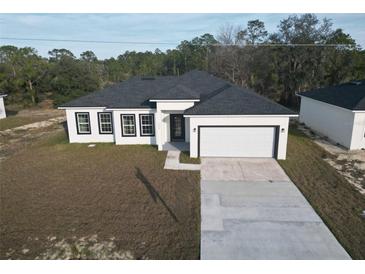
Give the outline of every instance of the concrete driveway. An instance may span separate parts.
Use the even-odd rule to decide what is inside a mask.
[[[300,192],[287,176],[274,159],[203,158],[201,170],[201,215],[202,219],[201,230],[201,259],[351,259]]]

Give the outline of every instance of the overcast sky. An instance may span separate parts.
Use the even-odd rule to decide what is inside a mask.
[[[106,44],[45,41],[21,41],[0,39],[0,45],[14,45],[20,47],[28,46],[33,47],[43,56],[48,56],[48,51],[54,48],[66,48],[70,50],[77,56],[85,50],[92,50],[101,59],[117,56],[127,50],[143,51],[147,50],[175,48],[183,40],[189,40],[205,33],[217,34],[219,27],[227,23],[235,25],[245,26],[248,20],[259,19],[265,22],[266,27],[269,32],[275,31],[281,19],[286,18],[289,14],[0,14],[0,37],[48,39],[115,41],[166,43],[170,44]],[[321,19],[325,17],[333,19],[334,28],[341,28],[352,36],[358,44],[365,48],[365,14],[316,14]]]

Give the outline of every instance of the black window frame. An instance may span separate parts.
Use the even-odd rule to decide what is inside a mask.
[[[114,130],[113,125],[113,116],[112,112],[97,112],[98,120],[99,135],[100,134],[113,134]],[[111,132],[102,132],[101,122],[100,118],[100,114],[108,114],[110,115],[111,127]]]
[[[90,135],[91,133],[91,128],[90,113],[88,112],[75,112],[75,116],[76,124],[77,134],[80,135]],[[88,118],[89,130],[89,132],[80,132],[79,125],[79,119],[78,115],[81,114],[86,114]]]
[[[153,113],[141,113],[143,114],[139,114],[139,118],[140,132],[140,136],[143,137],[151,137],[155,136],[155,117]],[[142,123],[142,116],[152,116],[152,127],[153,133],[151,134],[143,134]]]
[[[135,114],[131,114],[123,113],[124,114],[120,114],[121,125],[121,129],[122,137],[136,137],[137,135],[136,120],[136,116]],[[123,116],[133,116],[134,122],[134,126],[135,132],[134,130],[134,135],[128,134],[127,135],[124,133]]]

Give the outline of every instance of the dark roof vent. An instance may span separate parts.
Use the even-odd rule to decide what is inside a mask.
[[[145,80],[155,80],[155,77],[143,77],[140,79]]]

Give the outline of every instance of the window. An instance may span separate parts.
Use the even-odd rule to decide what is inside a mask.
[[[84,112],[82,113],[75,113],[76,115],[77,130],[78,134],[91,134],[90,123],[89,114],[88,112]]]
[[[125,137],[132,136],[136,136],[135,119],[135,115],[133,114],[123,114],[121,115],[122,129],[122,136],[127,136]]]
[[[99,133],[102,134],[111,134],[113,133],[112,118],[112,113],[108,112],[100,112],[98,113],[99,129]]]
[[[140,114],[140,126],[141,136],[154,136],[154,115],[152,114]]]

